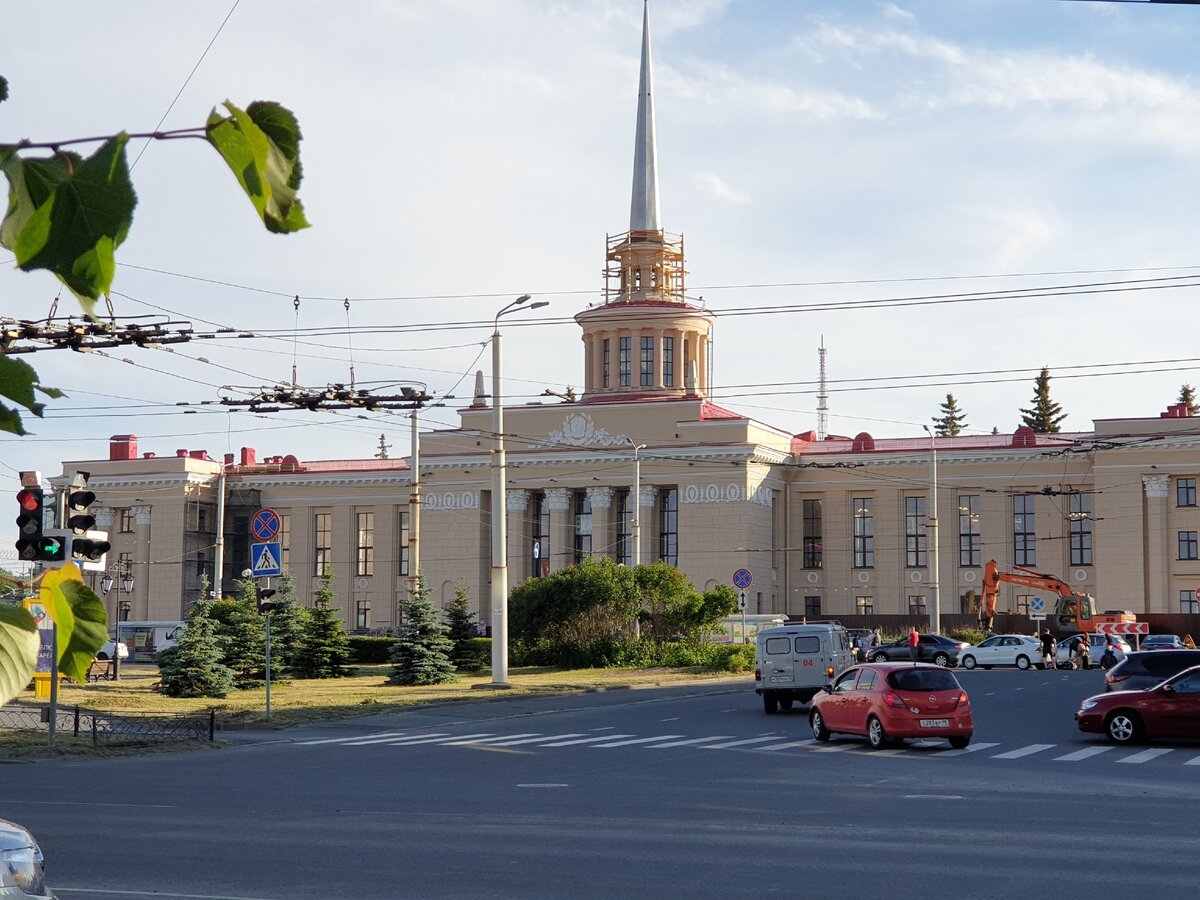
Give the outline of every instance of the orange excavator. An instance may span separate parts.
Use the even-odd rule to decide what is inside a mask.
[[[1077,593],[1065,582],[1055,576],[1018,566],[1012,566],[1013,571],[1001,571],[995,560],[989,560],[985,567],[982,591],[982,613],[989,627],[995,614],[999,585],[1003,582],[1029,587],[1058,594],[1053,612],[1047,616],[1051,630],[1057,634],[1071,634],[1079,632],[1095,632],[1097,624],[1114,623],[1133,623],[1138,620],[1132,613],[1121,611],[1097,612],[1095,599],[1090,595]]]

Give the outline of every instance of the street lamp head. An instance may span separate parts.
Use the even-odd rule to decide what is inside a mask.
[[[134,585],[134,577],[132,573],[127,570],[121,579],[121,586],[123,591],[127,594],[132,593]]]
[[[107,595],[112,588],[114,583],[114,579],[112,575],[108,573],[106,573],[101,580],[100,586],[102,595]]]
[[[531,299],[531,295],[527,294],[523,294],[515,300],[515,304],[521,304],[526,302]]]
[[[550,301],[539,301],[530,305],[529,309],[536,309],[544,307],[549,305]]]

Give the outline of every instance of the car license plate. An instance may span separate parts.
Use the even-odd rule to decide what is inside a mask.
[[[770,683],[788,683],[792,681],[792,678],[789,676],[783,675],[785,676],[770,676]]]
[[[949,727],[949,719],[920,719],[920,727],[925,728],[945,728]]]

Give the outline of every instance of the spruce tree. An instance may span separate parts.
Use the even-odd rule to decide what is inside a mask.
[[[334,592],[332,586],[334,575],[330,572],[323,576],[321,586],[316,593],[314,605],[309,611],[304,637],[293,659],[292,668],[296,675],[303,678],[329,678],[342,677],[348,674],[346,667],[350,657],[349,641],[338,610],[333,607]]]
[[[931,419],[935,424],[936,435],[943,437],[958,436],[967,425],[965,413],[958,409],[956,397],[951,393],[947,393],[945,402],[941,406],[942,416]]]
[[[470,643],[477,635],[475,615],[470,608],[470,598],[465,582],[461,581],[456,586],[455,595],[446,608],[444,620],[447,630],[447,636],[453,643],[454,647],[451,657],[456,670],[469,670],[476,667],[476,655]]]
[[[174,697],[207,697],[224,698],[234,687],[233,673],[222,661],[223,653],[214,620],[209,617],[210,602],[202,600],[194,604],[188,614],[187,627],[182,631],[177,644],[159,654],[160,680],[154,687],[157,692]]]
[[[209,602],[209,615],[216,624],[216,631],[224,652],[224,662],[234,673],[235,682],[239,688],[252,687],[265,681],[265,624],[257,609],[257,586],[253,577],[236,580],[236,598],[227,597]]]
[[[1186,403],[1189,416],[1196,416],[1200,415],[1200,405],[1197,404],[1196,397],[1196,387],[1186,383],[1181,386],[1179,395],[1176,402],[1179,403]]]
[[[290,574],[286,573],[278,579],[277,593],[273,599],[278,605],[271,617],[272,659],[273,671],[288,668],[292,668],[305,638],[309,616],[309,611],[298,603],[295,596],[294,580]]]
[[[388,683],[403,685],[425,685],[442,683],[455,680],[455,668],[450,656],[454,651],[454,645],[447,635],[447,627],[438,621],[423,578],[418,575],[416,587],[401,604],[402,621],[389,658],[393,672]]]
[[[1023,424],[1037,433],[1058,433],[1061,429],[1061,423],[1067,416],[1061,409],[1060,405],[1051,400],[1049,385],[1051,377],[1048,367],[1043,367],[1035,382],[1035,393],[1032,407],[1028,409],[1020,409]]]

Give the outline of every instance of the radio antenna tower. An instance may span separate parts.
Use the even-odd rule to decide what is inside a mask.
[[[819,352],[819,389],[817,397],[818,401],[818,421],[817,434],[818,440],[825,440],[828,434],[828,403],[826,357],[826,351],[822,334]]]

